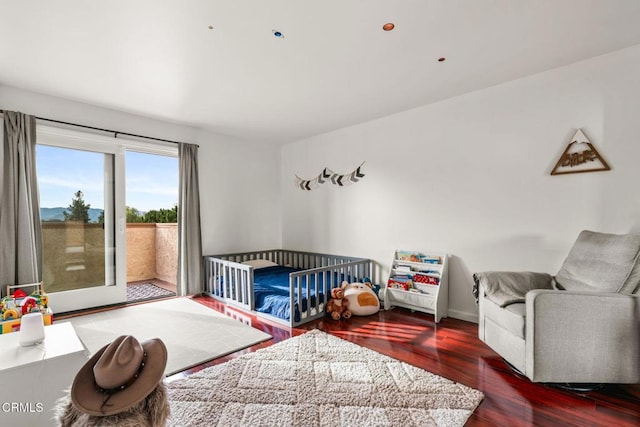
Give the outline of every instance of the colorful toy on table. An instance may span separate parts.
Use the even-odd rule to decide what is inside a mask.
[[[17,289],[12,296],[15,300],[18,300],[26,297],[27,295],[25,292],[20,289]]]
[[[40,311],[37,300],[33,297],[29,296],[23,299],[20,305],[21,307],[21,314],[24,315],[29,313],[34,312]]]
[[[13,296],[7,296],[1,299],[0,306],[0,311],[2,315],[2,320],[14,320],[20,318],[20,311],[16,305],[16,302]]]
[[[32,292],[30,296],[36,299],[38,305],[44,309],[48,308],[49,296],[43,291],[35,290],[37,291]]]
[[[25,314],[36,312],[41,312],[48,316],[45,320],[46,324],[51,324],[50,310],[48,310],[48,304],[49,300],[47,294],[39,290],[34,292],[29,296],[21,289],[18,289],[11,295],[6,296],[0,300],[0,321],[13,321],[18,320]]]
[[[13,309],[4,309],[2,313],[2,320],[15,320],[19,318],[20,317],[17,310]]]

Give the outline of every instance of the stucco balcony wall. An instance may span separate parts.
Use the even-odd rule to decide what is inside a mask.
[[[177,224],[129,223],[126,228],[127,248],[127,282],[135,282],[157,278],[175,285],[177,277]]]
[[[155,260],[156,268],[156,278],[175,285],[177,281],[178,243],[178,231],[176,223],[157,223],[156,228],[155,242],[156,250],[156,256]]]
[[[62,222],[44,222],[43,226],[44,258],[43,281],[48,292],[104,285],[105,271],[104,233],[101,224],[90,224]],[[129,223],[126,228],[127,254],[127,283],[155,279],[159,279],[175,285],[177,277],[177,224]]]
[[[126,227],[127,255],[127,282],[132,282],[152,279],[156,277],[156,224],[152,223],[128,223]]]

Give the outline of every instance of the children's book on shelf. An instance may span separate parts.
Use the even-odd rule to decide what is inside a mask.
[[[440,264],[442,260],[440,256],[436,256],[423,254],[419,252],[407,251],[397,251],[397,259],[401,261],[408,261],[412,262],[423,263]]]
[[[388,282],[388,286],[397,289],[402,289],[407,291],[413,288],[413,283],[410,276],[400,276],[396,275],[389,278]]]

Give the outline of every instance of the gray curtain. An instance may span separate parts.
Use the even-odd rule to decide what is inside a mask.
[[[178,295],[191,295],[203,292],[202,271],[202,253],[199,194],[198,173],[198,145],[179,143],[179,190],[178,213],[178,274],[177,283]]]
[[[0,192],[0,281],[3,296],[6,292],[6,285],[33,283],[41,281],[42,253],[42,232],[41,228],[35,154],[36,146],[36,117],[17,112],[3,111],[4,119],[2,170],[2,186]]]

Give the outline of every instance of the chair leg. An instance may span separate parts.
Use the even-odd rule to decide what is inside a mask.
[[[604,387],[604,384],[600,383],[548,383],[550,386],[564,390],[579,393],[586,393],[598,390]]]
[[[551,387],[557,388],[568,391],[579,393],[587,393],[593,391],[598,390],[604,387],[604,384],[600,383],[540,383],[547,385]],[[516,374],[521,377],[528,380],[528,378],[523,373],[510,363],[506,359],[502,359],[506,366]]]

